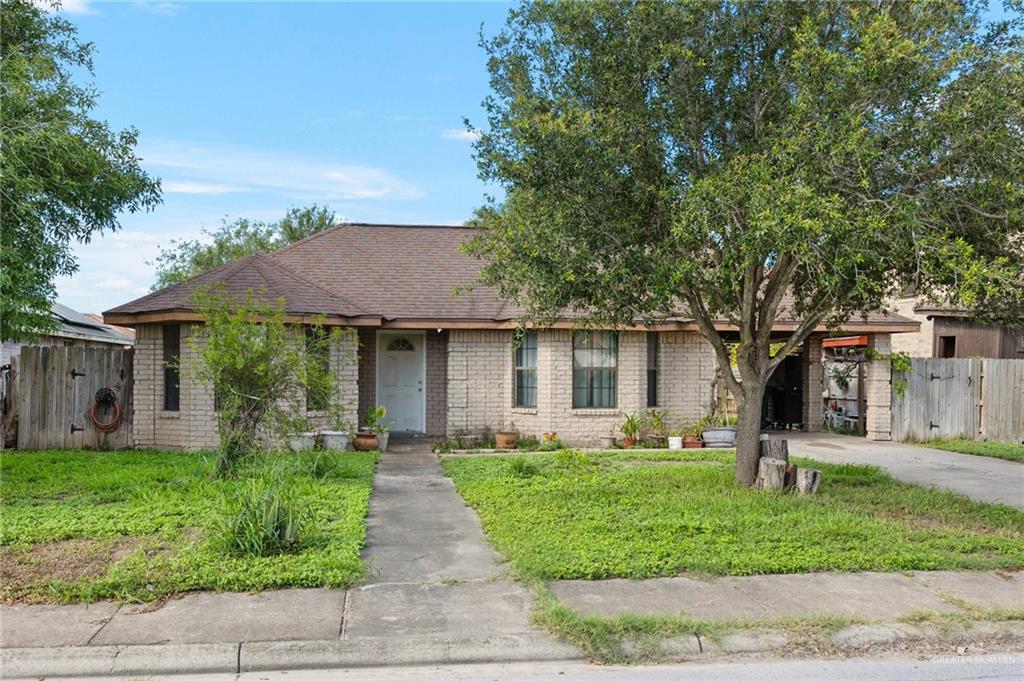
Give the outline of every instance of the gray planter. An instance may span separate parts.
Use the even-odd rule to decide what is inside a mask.
[[[348,432],[342,431],[331,431],[325,430],[320,432],[325,450],[333,451],[346,451],[349,447],[351,438]]]
[[[382,452],[386,451],[388,443],[389,437],[389,431],[385,431],[377,434],[378,444],[378,449]]]
[[[315,432],[305,432],[303,433],[293,433],[287,437],[287,443],[290,450],[296,452],[313,450],[315,446]]]
[[[720,428],[713,428],[702,431],[701,436],[706,448],[730,448],[735,446],[736,436],[736,427],[722,427]]]

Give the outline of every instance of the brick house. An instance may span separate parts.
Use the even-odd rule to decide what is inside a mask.
[[[136,328],[134,430],[137,447],[196,448],[214,446],[217,440],[211,387],[189,378],[197,360],[187,339],[202,332],[201,319],[190,304],[195,288],[216,283],[229,292],[263,291],[268,299],[283,299],[290,320],[301,324],[323,314],[327,324],[356,328],[343,342],[357,347],[337,348],[332,361],[341,390],[352,396],[352,421],[376,404],[386,404],[396,430],[440,437],[514,425],[525,435],[554,431],[567,443],[584,444],[616,431],[624,415],[654,406],[667,410],[671,424],[701,418],[711,399],[717,364],[713,352],[693,322],[683,318],[613,330],[581,331],[571,318],[515,338],[521,310],[483,286],[454,295],[453,291],[474,284],[481,263],[458,250],[473,230],[463,227],[342,224],[272,253],[252,255],[105,312],[105,321]],[[821,418],[821,340],[827,333],[822,327],[802,346],[793,389],[803,395],[800,423],[814,430]],[[888,439],[889,365],[877,361],[868,376],[869,437]],[[888,348],[890,333],[916,330],[919,324],[898,316],[876,314],[850,320],[838,333],[867,334],[882,352]],[[180,355],[180,374],[163,362]],[[358,366],[339,364],[354,349]],[[310,412],[311,421],[325,418],[321,412]]]

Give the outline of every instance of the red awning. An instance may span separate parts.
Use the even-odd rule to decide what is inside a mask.
[[[841,338],[827,339],[822,340],[822,347],[826,348],[866,346],[868,345],[868,336],[864,335],[859,336]]]

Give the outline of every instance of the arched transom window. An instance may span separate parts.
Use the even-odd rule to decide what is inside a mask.
[[[411,341],[405,338],[394,338],[387,346],[386,350],[390,352],[397,352],[414,351],[415,349]]]

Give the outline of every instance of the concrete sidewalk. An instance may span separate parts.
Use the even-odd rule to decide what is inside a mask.
[[[950,490],[984,503],[1002,503],[1024,510],[1024,463],[957,453],[902,443],[869,441],[860,437],[822,433],[787,432],[771,434],[772,439],[788,439],[790,453],[795,456],[810,458],[829,463],[852,463],[878,466],[897,479],[927,487],[935,487]]]
[[[892,622],[916,612],[929,611],[944,613],[966,612],[960,604],[968,603],[985,608],[1024,608],[1024,572],[998,570],[981,572],[945,571],[902,573],[817,573],[723,577],[706,580],[678,577],[637,580],[615,579],[597,581],[571,580],[553,582],[549,587],[560,601],[580,612],[608,616],[625,614],[686,616],[695,618],[723,621],[818,615],[851,617]]]

